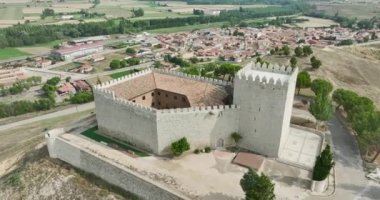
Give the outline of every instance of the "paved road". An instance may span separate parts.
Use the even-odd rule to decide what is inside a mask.
[[[380,185],[372,181],[367,180],[363,171],[362,162],[356,142],[354,137],[350,133],[347,129],[339,120],[335,115],[328,123],[331,133],[331,140],[332,140],[335,157],[336,167],[336,175],[335,179],[336,183],[336,190],[334,195],[330,197],[312,198],[313,199],[333,199],[352,200],[354,199],[359,200],[376,199],[380,199]]]
[[[95,106],[94,102],[89,103],[80,105],[79,105],[75,107],[71,107],[66,109],[51,113],[43,115],[28,119],[0,126],[0,131],[1,131],[13,128],[27,124],[43,120],[68,115],[73,113],[78,112],[89,110],[95,108]]]
[[[113,70],[106,71],[94,74],[86,74],[85,79],[88,79],[100,76],[110,75],[115,73],[120,72],[132,70],[137,69],[142,69],[150,67],[153,63],[154,62],[146,62],[141,64],[129,67]]]

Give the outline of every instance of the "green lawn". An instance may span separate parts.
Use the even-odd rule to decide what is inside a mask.
[[[147,32],[152,33],[162,34],[165,33],[182,32],[196,30],[194,29],[199,29],[214,28],[219,27],[228,22],[215,22],[217,23],[201,24],[191,25],[175,27],[167,28],[155,29],[151,30],[147,30]]]
[[[81,133],[81,134],[98,142],[103,142],[110,146],[117,146],[117,147],[122,149],[125,150],[133,151],[135,154],[136,155],[141,157],[148,156],[146,153],[125,142],[107,137],[98,133],[98,129],[97,127],[93,127]]]
[[[126,70],[128,71],[117,72],[110,75],[111,78],[116,79],[130,74],[134,72],[134,70]]]
[[[24,52],[14,48],[3,48],[5,49],[0,49],[0,60],[2,60],[14,58],[18,57],[31,55],[31,54]]]

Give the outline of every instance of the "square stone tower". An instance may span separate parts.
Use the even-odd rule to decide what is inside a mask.
[[[240,143],[240,146],[258,153],[272,157],[278,157],[280,151],[285,144],[289,130],[291,116],[298,69],[293,69],[289,67],[274,65],[263,65],[251,63],[242,69],[235,75],[234,84],[234,104],[240,105],[238,131],[243,137]]]

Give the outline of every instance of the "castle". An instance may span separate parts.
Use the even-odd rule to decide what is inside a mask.
[[[177,72],[154,69],[147,69],[94,87],[94,93],[98,126],[100,132],[111,137],[126,141],[140,148],[158,155],[163,155],[169,153],[171,144],[185,136],[193,149],[209,146],[213,148],[224,147],[234,144],[230,134],[237,132],[243,137],[238,146],[271,157],[278,157],[288,135],[298,68],[293,68],[275,65],[263,65],[250,63],[236,73],[233,83],[214,79],[184,74]]]

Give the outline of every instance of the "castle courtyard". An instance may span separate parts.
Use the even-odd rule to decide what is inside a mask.
[[[108,162],[114,166],[119,167],[132,172],[146,180],[162,187],[170,191],[176,191],[191,199],[211,200],[212,199],[229,200],[240,199],[245,196],[240,186],[240,179],[247,170],[246,168],[230,163],[236,154],[231,152],[216,150],[209,153],[204,153],[196,154],[189,152],[180,157],[174,159],[170,159],[165,157],[151,156],[134,158],[127,153],[110,147],[103,143],[94,141],[79,134],[62,133],[58,136],[59,140],[69,141],[69,143],[82,151],[88,152],[94,155],[99,159]],[[275,192],[281,196],[290,199],[298,199],[309,196],[308,187],[310,183],[311,173],[310,171],[286,164],[273,159],[266,158],[262,167],[263,172],[273,179],[275,183]]]

